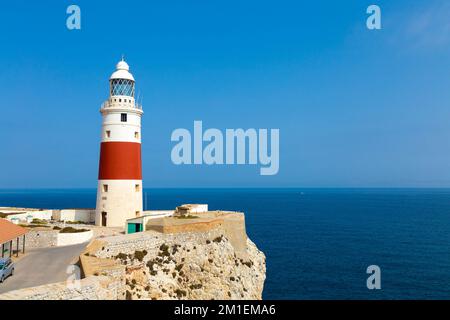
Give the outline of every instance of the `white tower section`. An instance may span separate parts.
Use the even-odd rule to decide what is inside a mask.
[[[116,65],[116,71],[110,76],[110,95],[108,100],[103,103],[100,110],[103,118],[98,183],[96,213],[96,226],[121,227],[125,225],[127,219],[134,218],[141,215],[143,209],[142,186],[141,145],[141,127],[142,107],[135,102],[135,81],[133,76],[129,71],[129,65],[123,59]]]

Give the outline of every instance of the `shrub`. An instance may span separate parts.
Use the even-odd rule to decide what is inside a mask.
[[[118,259],[122,260],[126,260],[128,257],[128,255],[123,253],[118,253],[120,254],[117,254],[115,258]]]
[[[47,224],[48,222],[44,220],[36,218],[34,218],[31,223],[34,224]]]
[[[146,264],[150,271],[153,271],[153,268],[156,263],[156,261],[154,260],[150,260],[146,263],[148,264]]]
[[[200,284],[194,284],[190,285],[190,289],[192,290],[196,289],[200,289],[202,288],[202,284],[198,283]]]
[[[250,268],[252,267],[253,263],[251,260],[247,261],[243,261],[241,258],[241,262],[244,266],[245,265]]]
[[[31,225],[23,224],[19,224],[19,226],[27,228],[49,228],[49,226],[45,225]]]
[[[66,221],[67,224],[85,224],[85,222],[81,221]]]
[[[180,216],[176,216],[177,219],[194,219],[199,218],[198,216],[190,215],[182,215]]]
[[[183,268],[184,264],[180,264],[175,267],[175,268],[178,272]]]
[[[62,229],[58,232],[63,233],[77,233],[89,231],[88,229],[78,229],[71,227],[66,227]]]
[[[169,247],[168,245],[164,244],[162,244],[159,249],[160,249],[160,253],[159,251],[158,256],[162,256],[160,257],[166,256],[170,256]]]
[[[54,225],[53,230],[60,230],[63,228],[56,226],[55,227]]]
[[[184,290],[177,289],[173,292],[176,293],[177,297],[180,298],[187,295],[187,292]]]
[[[138,261],[142,262],[144,257],[146,256],[147,252],[148,251],[143,250],[145,251],[137,251],[139,250],[135,251],[134,256]]]

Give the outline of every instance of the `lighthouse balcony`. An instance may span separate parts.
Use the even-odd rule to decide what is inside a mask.
[[[116,97],[118,98],[112,98],[104,102],[101,107],[101,110],[114,109],[127,109],[138,110],[142,111],[142,105],[139,104],[134,101],[135,100],[128,97],[124,97],[122,98]]]

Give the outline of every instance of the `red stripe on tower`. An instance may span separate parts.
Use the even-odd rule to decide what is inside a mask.
[[[142,180],[141,149],[141,143],[123,142],[103,142],[101,144],[99,172],[98,180]]]

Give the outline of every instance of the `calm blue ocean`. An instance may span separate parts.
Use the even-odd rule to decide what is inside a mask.
[[[247,234],[267,256],[267,276],[263,297],[267,299],[450,299],[450,189],[146,189],[148,209],[168,209],[183,203],[208,203],[211,209],[222,209],[242,211],[246,212]],[[15,206],[49,208],[95,207],[95,189],[78,189],[74,190],[0,190],[0,206]],[[366,286],[366,267],[373,264],[380,266],[382,289],[369,291]]]

